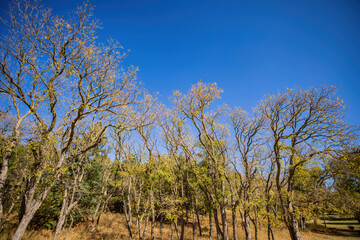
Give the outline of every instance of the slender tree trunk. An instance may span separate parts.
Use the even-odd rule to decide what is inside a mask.
[[[12,212],[12,208],[13,209],[15,205],[15,201],[11,203],[11,205],[7,211],[7,212],[6,216],[4,213],[3,218],[0,225],[0,234],[5,228],[5,226],[7,222],[7,220]],[[18,200],[18,197],[17,198]]]
[[[268,240],[275,240],[274,234],[272,228],[270,221],[268,224]]]
[[[213,209],[214,213],[214,217],[215,225],[217,232],[217,234],[218,238],[223,237],[223,233],[220,226],[219,222],[218,217],[217,209]]]
[[[222,198],[222,204],[220,204],[221,210],[222,221],[223,229],[223,239],[225,240],[229,240],[228,227],[226,211],[225,198],[224,200],[225,192],[225,185],[223,180],[221,181],[222,191],[223,200]]]
[[[96,206],[95,211],[92,218],[92,221],[89,228],[90,231],[93,231],[94,229],[96,218],[97,215],[101,205],[101,200],[100,198]]]
[[[268,240],[272,240],[270,239],[274,240],[275,239],[273,233],[271,223],[270,217],[268,214],[267,221],[267,226]],[[267,209],[267,213],[270,214],[269,209],[268,207]]]
[[[78,187],[82,181],[84,173],[84,168],[83,168],[77,173],[80,175],[75,176],[71,190],[72,190],[70,197],[70,199],[68,199],[68,186],[65,186],[65,190],[64,190],[62,206],[55,232],[54,236],[54,240],[59,236],[63,228],[67,218],[71,211],[78,203],[81,197],[81,195],[79,195],[75,200],[76,193],[78,189]]]
[[[103,203],[100,210],[99,214],[97,218],[96,225],[95,224],[94,229],[98,226],[103,212],[104,212],[105,207],[107,203],[107,201],[103,201]]]
[[[202,236],[202,231],[201,224],[198,212],[196,214],[197,220],[199,231],[199,235]]]
[[[181,227],[180,240],[183,240],[184,238],[185,224],[185,220],[183,215],[185,214],[181,214],[180,223],[181,223]]]
[[[254,226],[255,240],[258,240],[258,225],[256,219],[257,218],[253,219],[250,215],[249,213],[249,217]]]
[[[102,215],[108,202],[112,195],[110,195],[106,198],[108,199],[103,200],[103,203],[102,203],[100,211],[96,221],[96,223],[92,230],[95,230],[97,226],[98,226]]]
[[[15,141],[12,141],[11,146],[11,147],[6,148],[5,152],[3,156],[1,169],[0,176],[0,221],[1,223],[5,221],[4,214],[3,206],[2,202],[4,194],[4,188],[5,182],[7,178],[8,174],[8,168],[9,160],[11,156],[12,148],[14,147],[15,143]]]
[[[192,223],[193,227],[193,240],[196,240],[196,220],[195,207],[193,207],[193,225]]]
[[[212,238],[212,224],[213,226],[212,221],[212,215],[210,211],[209,214],[209,240],[213,239]]]
[[[251,240],[251,234],[250,221],[247,210],[246,209],[243,213],[240,209],[240,213],[242,220],[242,225],[245,232],[245,234],[246,240]]]
[[[150,216],[149,215],[146,219],[143,232],[142,237],[142,238],[140,239],[145,240],[146,232],[147,232],[147,228]]]
[[[177,223],[174,223],[175,230],[178,238],[178,240],[180,240],[180,237],[177,225]]]
[[[224,204],[221,209],[222,224],[223,226],[223,239],[225,240],[229,240],[228,233],[228,226],[226,212],[226,208]]]
[[[70,214],[71,219],[71,223],[70,224],[66,235],[63,240],[67,240],[66,239],[68,236],[70,232],[73,225],[74,220],[72,216]]]
[[[160,237],[162,240],[163,234],[163,213],[161,213],[160,216]]]
[[[125,217],[126,219],[127,227],[129,235],[129,238],[132,239],[133,239],[131,227],[131,216],[128,212],[127,207],[126,209],[126,204],[124,203],[123,205]],[[131,209],[130,210],[131,212]]]
[[[306,226],[305,222],[305,219],[302,215],[300,218],[300,225],[301,231],[305,231]]]
[[[294,211],[293,203],[291,199],[292,192],[292,188],[290,184],[290,179],[288,184],[287,194],[290,196],[284,196],[283,191],[283,189],[280,183],[280,175],[281,173],[279,172],[281,168],[279,165],[278,168],[276,178],[276,183],[278,195],[280,200],[281,207],[282,213],[283,211],[285,223],[289,231],[290,236],[292,240],[302,240],[301,234],[299,229],[299,225]],[[281,165],[280,161],[279,160],[277,164]]]
[[[142,233],[141,222],[141,218],[139,218],[137,222],[138,227],[138,231],[139,239],[141,240],[142,238]]]
[[[180,238],[178,239],[183,240],[184,238],[184,228],[185,224],[184,213],[182,213],[180,217],[181,231]],[[184,187],[184,180],[182,177],[181,182],[181,197],[183,200],[185,196]],[[182,208],[184,208],[184,204],[183,203]],[[177,227],[175,224],[175,226],[177,232]],[[187,208],[186,210],[186,215],[187,213]]]
[[[20,130],[21,125],[24,120],[31,112],[30,110],[25,114],[21,117],[19,115],[19,111],[15,103],[15,106],[18,111],[17,120],[11,137],[11,141],[9,145],[7,146],[6,146],[2,160],[2,162],[0,172],[0,223],[3,224],[5,223],[6,219],[4,215],[3,203],[4,191],[5,182],[6,182],[8,176],[9,162],[13,150],[16,145],[20,135],[19,128]],[[1,149],[2,151],[5,149]]]
[[[155,219],[155,205],[154,201],[153,190],[151,190],[151,204],[150,202],[151,206],[151,214],[152,218],[151,225],[151,240],[154,240],[154,235]]]
[[[64,225],[67,214],[67,190],[66,186],[64,191],[63,198],[63,199],[61,211],[59,216],[59,220],[58,220],[54,236],[54,240],[58,239],[57,238],[60,234]]]
[[[238,240],[237,233],[237,227],[236,212],[236,206],[233,202],[232,207],[232,217],[233,233],[233,238],[234,240]]]
[[[160,209],[160,227],[159,225],[160,231],[160,239],[164,238],[163,237],[163,213],[161,209],[163,205],[162,196],[161,179],[160,177],[159,184],[159,193]]]

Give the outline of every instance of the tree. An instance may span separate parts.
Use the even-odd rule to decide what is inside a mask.
[[[235,138],[235,151],[238,155],[232,163],[235,172],[239,181],[237,192],[239,195],[239,200],[242,205],[240,212],[247,240],[251,239],[250,221],[251,217],[250,212],[255,203],[255,199],[253,197],[256,190],[256,178],[262,158],[261,153],[261,139],[259,135],[264,123],[264,118],[261,114],[254,111],[255,117],[250,119],[245,112],[238,108],[236,108],[230,115]],[[255,231],[258,229],[255,223]]]
[[[291,239],[296,240],[301,240],[298,221],[299,213],[294,205],[294,186],[299,170],[303,165],[312,161],[320,160],[340,149],[343,144],[350,139],[350,131],[343,119],[343,108],[342,101],[335,95],[336,89],[332,87],[330,88],[324,87],[320,89],[312,89],[307,91],[297,90],[289,90],[285,93],[272,96],[264,100],[260,106],[261,111],[265,118],[267,127],[271,135],[272,153],[275,160],[276,183],[277,193],[279,198],[284,221],[289,231]]]
[[[228,159],[227,154],[227,139],[228,131],[224,124],[218,122],[225,112],[226,108],[224,106],[212,111],[207,111],[211,102],[220,97],[222,90],[217,87],[216,83],[210,84],[200,82],[192,86],[192,87],[188,94],[183,94],[179,92],[174,92],[174,98],[175,110],[183,117],[189,120],[197,133],[197,139],[201,147],[204,151],[204,156],[207,162],[208,169],[208,173],[211,178],[211,186],[206,186],[206,194],[209,201],[213,205],[214,211],[218,211],[216,206],[219,206],[222,223],[222,229],[217,220],[217,213],[214,214],[218,235],[227,240],[228,238],[228,227],[226,211],[226,207],[225,174]]]
[[[137,85],[134,80],[136,69],[122,70],[119,65],[126,55],[116,41],[101,45],[96,42],[95,30],[99,27],[98,21],[92,17],[92,6],[85,4],[79,8],[68,20],[58,16],[53,16],[51,10],[40,7],[37,1],[25,1],[14,1],[10,7],[10,17],[7,26],[9,30],[0,43],[1,52],[0,59],[0,92],[11,99],[12,108],[17,120],[14,128],[10,145],[3,157],[3,162],[0,177],[0,197],[3,198],[3,184],[7,177],[9,156],[13,148],[19,140],[18,130],[25,118],[33,123],[33,128],[26,138],[31,149],[34,160],[30,173],[26,179],[26,187],[20,217],[20,222],[12,239],[20,239],[30,221],[54,185],[57,179],[62,175],[64,167],[73,160],[100,144],[108,129],[112,124],[115,115],[121,115],[123,107],[132,103],[136,95]],[[74,151],[70,151],[72,145],[76,140],[75,136],[84,125],[94,133],[87,138],[86,143]]]
[[[327,167],[325,171],[333,181],[333,186],[335,190],[334,203],[338,211],[343,212],[349,214],[354,214],[355,216],[359,216],[360,208],[359,209],[360,203],[360,148],[355,146],[349,146],[339,153],[339,155],[329,160]]]

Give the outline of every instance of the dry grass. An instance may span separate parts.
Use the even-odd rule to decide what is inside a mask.
[[[123,215],[114,213],[107,213],[102,216],[99,226],[93,233],[88,231],[89,222],[84,222],[79,224],[72,228],[67,239],[72,240],[93,240],[97,239],[101,240],[124,239],[129,239],[124,217]],[[302,233],[303,240],[318,240],[322,239],[327,240],[351,240],[360,239],[360,236],[358,237],[340,236],[333,232],[324,230],[323,228],[319,230],[316,226],[311,225],[311,229],[316,231],[308,230]],[[53,231],[43,229],[41,230],[28,230],[23,239],[26,240],[47,240],[53,238]],[[198,228],[196,230],[196,239],[201,240],[209,239],[209,234],[208,217],[203,215],[200,219],[203,230],[203,236],[199,236]],[[284,228],[278,228],[274,230],[275,238],[278,240],[285,240],[289,239],[288,231]],[[170,225],[164,223],[163,236],[164,240],[170,239],[171,233]],[[185,228],[185,239],[192,239],[192,225],[188,224]],[[262,227],[259,231],[259,240],[263,240],[267,239],[267,232],[265,227]],[[3,233],[0,237],[0,240],[10,239],[10,237],[13,233],[14,230]],[[238,222],[238,239],[244,239],[244,232],[240,226],[240,222]],[[159,224],[157,223],[155,227],[155,239],[160,239],[160,233]],[[136,239],[138,239],[138,233],[135,224],[133,224],[133,233]],[[59,239],[63,239],[68,231],[64,230]],[[150,238],[150,222],[147,231],[147,237]],[[230,237],[232,240],[232,227],[229,225],[229,231]],[[216,235],[215,229],[213,229],[212,235],[214,240]],[[174,232],[174,239],[177,239],[175,231]],[[252,234],[254,234],[254,230],[253,228]]]

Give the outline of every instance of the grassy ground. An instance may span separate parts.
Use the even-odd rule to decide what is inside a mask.
[[[89,222],[83,222],[71,229],[67,239],[72,240],[91,240],[100,239],[104,240],[121,239],[129,239],[127,230],[125,224],[125,220],[123,215],[114,213],[105,213],[102,217],[98,227],[93,233],[88,231]],[[307,230],[302,233],[303,240],[351,240],[360,239],[360,230],[354,230],[346,229],[346,225],[338,224],[336,225],[345,226],[344,228],[325,227],[320,225],[310,224]],[[26,240],[47,240],[53,238],[53,231],[42,229],[40,230],[28,230],[23,239]],[[199,236],[199,232],[196,228],[196,239],[201,240],[209,239],[209,233],[208,218],[204,215],[200,220],[202,224],[203,236]],[[284,228],[276,228],[274,231],[276,240],[285,240],[289,239],[288,231]],[[163,238],[165,240],[170,239],[171,229],[169,225],[164,225]],[[190,224],[185,227],[185,239],[192,239],[192,225]],[[266,228],[262,227],[259,231],[258,240],[267,240],[267,235]],[[14,229],[4,233],[0,236],[0,240],[10,239]],[[240,221],[238,221],[238,239],[244,239],[244,233],[240,226]],[[160,233],[159,226],[157,223],[155,230],[155,239],[160,239]],[[138,240],[137,230],[134,223],[133,232]],[[59,239],[63,239],[68,231],[64,230]],[[147,237],[150,238],[150,222],[147,231]],[[230,239],[232,239],[232,228],[229,226]],[[216,235],[214,228],[212,234],[214,240]],[[174,239],[177,239],[175,232],[174,234]],[[253,228],[252,233],[254,238],[254,230]]]
[[[351,218],[344,218],[334,215],[329,216],[325,217],[325,222],[324,224],[324,219],[321,219],[321,225],[325,226],[326,223],[326,227],[332,228],[345,229],[349,229],[360,230],[360,224],[358,221]]]

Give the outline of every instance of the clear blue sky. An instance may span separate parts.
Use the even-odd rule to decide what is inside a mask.
[[[304,89],[325,85],[334,85],[339,88],[339,94],[348,108],[346,115],[352,124],[360,125],[360,1],[356,0],[268,1],[191,1],[136,0],[122,1],[92,0],[95,6],[95,16],[102,22],[101,41],[110,37],[118,40],[127,49],[132,49],[125,63],[139,66],[139,79],[150,92],[159,92],[165,103],[174,90],[187,91],[195,83],[201,79],[205,82],[216,82],[224,90],[222,100],[232,106],[239,106],[248,110],[267,94],[273,94],[286,89],[300,87]],[[43,5],[53,8],[55,13],[64,15],[83,1],[57,0],[42,0]],[[1,0],[1,16],[9,0]]]

